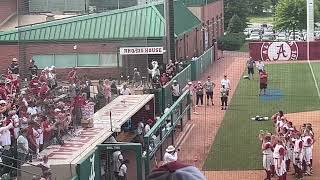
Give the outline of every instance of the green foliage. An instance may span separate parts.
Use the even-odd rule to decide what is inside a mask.
[[[277,5],[276,7],[275,14],[275,28],[278,30],[288,30],[286,29],[293,30],[299,30],[306,29],[307,23],[306,18],[307,20],[307,12],[306,1],[304,0],[280,0]]]
[[[249,15],[249,8],[248,4],[249,0],[224,0],[224,25],[226,30],[229,23],[229,22],[234,15],[237,14],[242,21],[242,22],[246,23],[247,22],[247,18]]]
[[[236,15],[233,15],[233,16],[229,22],[227,30],[228,33],[238,33],[243,32],[243,31],[246,27],[246,23],[245,23],[240,19],[238,15],[234,14]]]
[[[241,47],[245,42],[245,35],[242,33],[229,33],[219,38],[217,44],[218,42],[218,47],[220,50],[224,50],[235,51],[240,49]]]

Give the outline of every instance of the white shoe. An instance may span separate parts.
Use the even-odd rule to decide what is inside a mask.
[[[197,115],[200,113],[196,112],[192,112]]]

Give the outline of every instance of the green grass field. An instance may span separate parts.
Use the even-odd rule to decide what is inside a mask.
[[[271,117],[276,111],[282,110],[286,113],[309,111],[320,109],[320,105],[317,93],[310,69],[307,63],[305,64],[284,64],[268,65],[266,68],[269,74],[269,81],[268,88],[273,89],[277,89],[283,91],[284,95],[281,99],[273,101],[261,101],[258,95],[258,90],[259,86],[256,75],[254,80],[250,80],[242,79],[237,88],[228,111],[227,112],[219,130],[214,143],[210,151],[204,167],[205,170],[245,170],[262,169],[262,158],[260,150],[261,145],[257,137],[260,130],[266,130],[273,131],[272,125],[271,121],[259,122],[250,120],[250,118],[259,115],[267,116]],[[315,73],[316,79],[320,80],[320,63],[313,63],[312,66]]]

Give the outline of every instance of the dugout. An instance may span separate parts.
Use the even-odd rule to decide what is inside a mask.
[[[137,123],[141,120],[148,119],[154,117],[154,95],[150,94],[145,95],[136,95],[120,96],[98,111],[93,116],[93,128],[81,129],[83,128],[77,129],[79,136],[64,136],[65,145],[52,145],[43,150],[40,154],[49,156],[49,162],[52,172],[52,179],[66,180],[70,180],[72,177],[77,176],[81,179],[87,179],[92,176],[91,172],[91,168],[100,167],[100,156],[91,157],[97,146],[103,144],[111,135],[116,134],[116,138],[120,136],[124,139],[133,140],[133,136]],[[41,170],[39,168],[26,164],[22,166],[22,170],[39,174],[41,174]],[[26,180],[32,179],[32,176],[22,172],[22,176]],[[92,179],[101,179],[99,175],[101,171],[96,170],[95,177],[97,177]],[[32,164],[37,165],[41,162],[33,160]],[[94,167],[91,167],[94,163],[98,165]]]

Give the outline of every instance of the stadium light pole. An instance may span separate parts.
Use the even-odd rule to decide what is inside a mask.
[[[307,59],[310,60],[310,41],[314,41],[314,0],[307,0]]]

